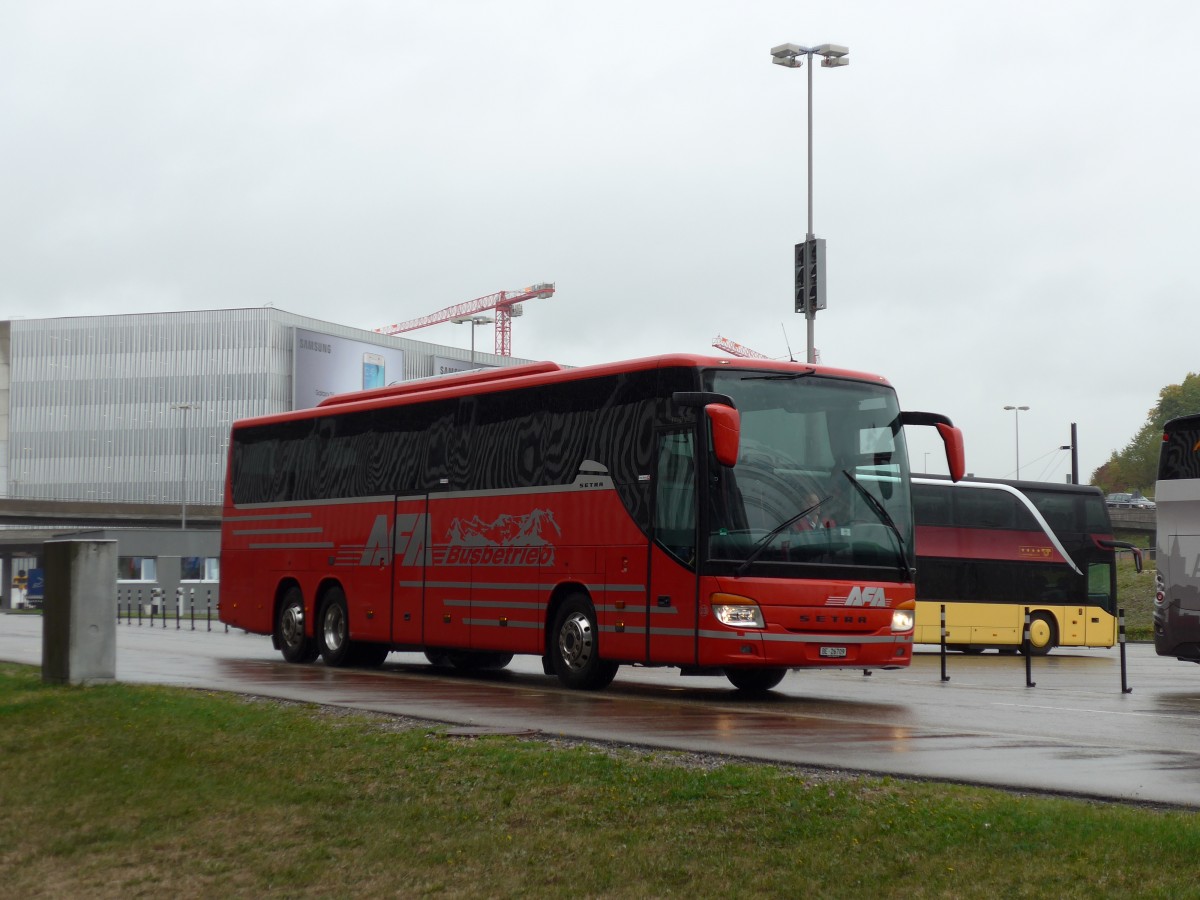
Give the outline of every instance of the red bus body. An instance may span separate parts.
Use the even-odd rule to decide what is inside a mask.
[[[547,363],[455,375],[331,398],[318,408],[234,423],[222,530],[223,622],[254,633],[271,634],[290,660],[307,663],[320,651],[331,664],[378,664],[389,650],[422,650],[465,667],[506,662],[509,654],[537,654],[572,687],[602,687],[621,664],[668,665],[689,673],[725,672],[739,688],[768,689],[791,667],[896,668],[910,663],[913,639],[912,518],[906,453],[890,386],[876,376],[794,364],[677,355],[569,370]],[[893,524],[831,525],[814,534],[783,526],[802,506],[801,485],[817,493],[846,493],[845,509],[887,506]],[[713,423],[743,440],[736,466],[723,466],[713,454]],[[858,454],[852,462],[831,462],[844,446]],[[888,445],[863,451],[863,432]],[[774,433],[785,432],[791,455],[775,445]]]

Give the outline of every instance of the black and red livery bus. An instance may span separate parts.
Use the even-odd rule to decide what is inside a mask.
[[[546,671],[575,688],[603,688],[622,664],[677,667],[685,674],[723,673],[741,690],[769,690],[793,667],[899,668],[910,663],[913,635],[913,523],[904,424],[933,425],[945,441],[951,471],[963,471],[962,435],[942,415],[900,412],[893,388],[879,376],[796,363],[672,355],[573,369],[548,362],[462,373],[328,398],[317,408],[235,422],[232,430],[222,533],[222,620],[250,632],[268,634],[288,661],[375,666],[391,651],[423,651],[433,662],[467,668],[503,666],[517,653],[541,656]],[[820,527],[801,527],[816,514]]]
[[[1125,542],[1115,540],[1103,493],[1096,487],[1061,483],[965,478],[955,483],[941,475],[913,477],[917,564],[917,642],[938,644],[944,606],[948,648],[972,652],[993,648],[1044,655],[1056,646],[1112,647],[1117,639],[1116,548],[1131,549],[1140,572],[1140,550]],[[1025,640],[1025,611],[1030,613],[1029,639]]]

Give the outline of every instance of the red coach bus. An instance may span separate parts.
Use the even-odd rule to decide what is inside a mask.
[[[794,363],[674,355],[575,369],[544,363],[463,373],[328,398],[317,408],[236,422],[232,430],[222,534],[222,621],[250,632],[268,634],[289,662],[375,666],[392,650],[424,651],[432,662],[466,668],[505,666],[514,654],[533,654],[569,688],[597,689],[609,684],[621,664],[677,667],[685,674],[723,673],[741,690],[769,690],[793,667],[901,668],[911,660],[914,611],[913,518],[903,424],[935,425],[945,442],[951,471],[962,474],[962,435],[942,415],[900,412],[893,388],[877,376]]]

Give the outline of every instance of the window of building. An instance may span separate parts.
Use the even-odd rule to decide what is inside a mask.
[[[181,562],[181,581],[196,581],[215,582],[219,581],[219,557],[182,557]]]
[[[135,581],[152,582],[157,580],[156,569],[156,559],[147,557],[118,557],[118,581]]]

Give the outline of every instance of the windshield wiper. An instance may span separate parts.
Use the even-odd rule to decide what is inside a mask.
[[[753,547],[747,557],[736,569],[734,575],[738,577],[756,560],[776,536],[798,521],[819,508],[830,496],[826,496],[814,504],[782,522],[763,537],[759,539]]]
[[[806,369],[805,371],[796,373],[786,373],[767,375],[752,375],[744,376],[739,380],[793,380],[811,375],[815,373],[816,369]]]
[[[911,580],[912,576],[904,554],[904,540],[902,534],[883,504],[860,483],[848,470],[841,470],[845,476],[865,499],[881,521],[895,534],[897,542],[897,556],[901,575],[904,580]]]

